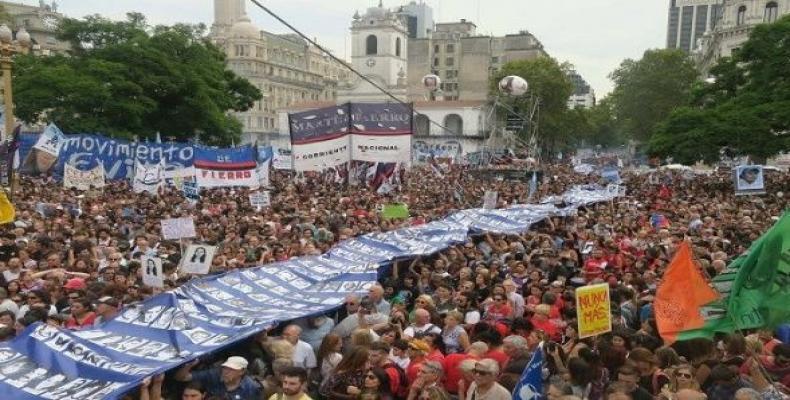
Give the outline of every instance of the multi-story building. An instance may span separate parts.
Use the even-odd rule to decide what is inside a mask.
[[[439,97],[449,101],[484,101],[488,99],[491,74],[507,62],[516,60],[531,59],[547,55],[540,41],[527,31],[500,37],[478,35],[476,26],[473,22],[462,19],[458,22],[446,23],[437,23],[435,31],[426,38],[409,40],[408,51],[408,86],[409,98],[413,100],[421,100]],[[426,74],[436,74],[442,79],[441,90],[438,94],[429,94],[423,86],[422,79]]]
[[[590,86],[577,71],[572,70],[568,72],[568,77],[573,86],[573,92],[569,98],[567,104],[569,109],[582,108],[591,108],[596,105],[596,100],[594,91]]]
[[[790,13],[790,0],[724,0],[721,14],[714,25],[713,29],[702,37],[698,47],[693,54],[696,65],[703,76],[707,76],[710,70],[720,58],[729,56],[746,42],[755,26],[764,23],[772,23],[784,15]]]
[[[70,48],[69,43],[56,40],[55,33],[56,29],[60,21],[64,18],[63,14],[57,12],[57,3],[53,0],[49,5],[44,1],[40,1],[38,6],[29,5],[4,1],[0,1],[0,4],[11,18],[10,28],[15,31],[23,28],[31,35],[31,49],[34,54],[43,55],[48,55],[67,52]]]
[[[263,92],[263,99],[255,103],[251,109],[234,114],[243,125],[242,141],[268,143],[278,130],[279,121],[276,109],[307,101],[335,100],[337,83],[347,77],[347,69],[342,63],[338,63],[304,40],[294,34],[276,34],[261,30],[252,23],[246,13],[244,0],[214,0],[215,14],[210,36],[213,43],[223,50],[227,56],[228,67],[239,75],[247,79]]]
[[[405,19],[408,32],[408,37],[411,39],[419,39],[426,38],[430,32],[434,31],[435,25],[433,18],[433,11],[431,7],[424,2],[424,0],[420,0],[420,4],[412,0],[408,5],[401,6],[400,11]]]
[[[702,38],[704,34],[712,29],[721,14],[723,0],[670,0],[670,4],[668,17],[667,40],[667,48],[673,48],[680,49],[687,53],[693,51],[697,46],[698,41]]]

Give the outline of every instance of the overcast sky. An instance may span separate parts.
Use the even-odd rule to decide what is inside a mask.
[[[527,30],[534,34],[544,45],[549,54],[559,60],[571,62],[595,90],[598,98],[609,92],[613,86],[607,76],[625,58],[639,58],[646,49],[665,46],[668,0],[425,0],[434,10],[435,20],[439,22],[453,21],[465,18],[476,23],[480,34],[502,35]],[[366,7],[377,4],[379,0],[262,0],[261,2],[279,14],[309,36],[318,38],[319,42],[329,47],[339,56],[351,56],[347,52],[351,17],[358,8],[362,13]],[[213,0],[60,0],[58,10],[69,16],[76,17],[97,13],[113,18],[123,18],[127,11],[137,11],[146,15],[153,24],[166,24],[181,22],[212,24],[213,18]],[[283,34],[287,29],[248,1],[247,12],[259,28]],[[407,0],[384,0],[385,6],[391,7],[406,4]],[[38,4],[37,0],[21,0],[28,4]]]

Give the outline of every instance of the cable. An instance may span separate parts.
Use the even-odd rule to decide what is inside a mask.
[[[302,32],[265,6],[261,4],[258,0],[249,0],[254,4],[298,35],[312,45],[327,55],[335,61],[347,68],[360,78],[370,84],[375,88],[402,105],[409,107],[415,116],[423,116],[427,118],[429,122],[439,127],[445,131],[455,134],[464,134],[461,132],[454,132],[446,127],[434,121],[424,114],[420,113],[414,109],[413,104],[405,102],[401,100],[385,89],[380,86],[375,82],[367,77],[339,58],[313,40],[308,37]]]

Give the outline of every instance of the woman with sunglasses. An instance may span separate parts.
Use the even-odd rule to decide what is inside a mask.
[[[476,363],[473,371],[474,375],[474,381],[465,392],[463,387],[459,387],[459,400],[512,400],[512,395],[508,390],[497,382],[497,378],[499,374],[499,365],[497,361],[488,358],[480,360]]]
[[[360,397],[368,395],[377,395],[377,400],[393,400],[394,396],[391,392],[389,376],[385,370],[380,368],[373,368],[366,373],[364,383]]]

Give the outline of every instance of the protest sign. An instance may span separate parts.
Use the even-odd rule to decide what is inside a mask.
[[[486,209],[495,209],[497,204],[498,194],[498,192],[494,191],[486,191],[484,195],[483,204],[483,208]]]
[[[765,185],[762,165],[741,165],[734,169],[733,179],[734,181],[736,195],[744,195],[765,194]]]
[[[68,164],[65,164],[63,182],[64,188],[76,188],[77,190],[86,191],[92,187],[95,188],[101,188],[105,186],[105,175],[103,166],[99,165],[90,170],[84,171],[78,169]]]
[[[147,192],[156,194],[161,185],[164,183],[164,167],[163,162],[147,165],[138,161],[135,167],[135,176],[133,180],[133,192],[138,193]]]
[[[382,209],[382,218],[387,219],[393,219],[395,218],[400,219],[404,219],[409,217],[409,211],[408,206],[404,203],[396,203],[394,204],[385,205]]]
[[[142,277],[143,283],[147,286],[160,288],[164,287],[164,280],[162,262],[161,258],[155,257],[143,256],[141,259],[141,264],[143,269],[143,273]]]
[[[271,205],[271,201],[270,194],[267,190],[262,192],[250,193],[249,198],[250,204],[254,207],[259,210],[263,208]]]
[[[197,182],[193,181],[184,181],[182,184],[182,188],[185,199],[186,198],[193,202],[200,200],[199,189]]]
[[[199,244],[193,244],[189,245],[181,261],[180,271],[184,273],[195,274],[206,274],[209,272],[212,261],[218,247]]]
[[[65,139],[64,135],[54,124],[50,124],[39,137],[33,148],[40,151],[44,152],[53,156],[58,157],[62,144]]]
[[[164,240],[175,240],[183,238],[188,238],[197,237],[193,217],[185,217],[183,218],[174,218],[161,220],[162,233]]]
[[[578,330],[579,338],[584,338],[612,331],[612,324],[610,308],[609,289],[609,285],[604,283],[595,285],[584,286],[576,289],[577,318],[578,322]]]

